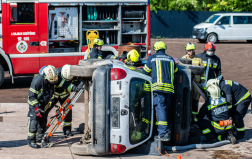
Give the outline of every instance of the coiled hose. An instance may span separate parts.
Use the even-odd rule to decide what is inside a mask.
[[[217,147],[227,144],[228,144],[232,143],[228,140],[225,140],[211,144],[194,144],[183,146],[163,146],[163,148],[167,151],[182,151],[190,149],[205,149]]]

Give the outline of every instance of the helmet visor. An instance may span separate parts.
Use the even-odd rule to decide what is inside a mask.
[[[207,50],[206,53],[208,56],[213,56],[214,55],[214,51],[212,50]]]

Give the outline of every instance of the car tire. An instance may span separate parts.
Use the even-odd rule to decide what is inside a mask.
[[[183,64],[179,63],[181,64],[178,64],[188,69],[190,69],[192,74],[197,75],[203,75],[205,72],[205,67],[203,66],[197,66],[193,65]]]
[[[211,42],[216,43],[218,42],[218,38],[216,34],[214,33],[210,33],[207,37],[207,42]]]
[[[80,124],[79,125],[79,132],[82,134],[84,134],[85,124],[86,123],[82,123]]]
[[[90,155],[88,152],[88,147],[87,149],[88,145],[86,144],[74,143],[73,145],[72,143],[71,149],[72,153],[78,155]]]
[[[70,70],[70,74],[71,76],[80,77],[92,77],[93,73],[98,67],[99,66],[93,65],[84,65],[86,66],[80,65],[75,65],[71,66]]]
[[[201,43],[205,43],[207,41],[203,39],[199,39],[197,40]]]
[[[252,40],[247,40],[248,43],[252,43]]]
[[[79,65],[86,65],[84,66],[88,65],[92,65],[94,62],[101,61],[102,61],[102,59],[83,59],[85,60],[80,60],[79,63]]]
[[[3,84],[4,80],[4,70],[1,64],[0,65],[0,86]]]
[[[191,59],[183,58],[178,58],[176,59],[184,64],[192,64],[192,60]]]

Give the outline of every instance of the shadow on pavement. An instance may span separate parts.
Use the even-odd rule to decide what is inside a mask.
[[[10,148],[15,147],[20,147],[26,145],[27,145],[27,140],[26,139],[24,140],[19,140],[5,141],[1,141],[0,143],[0,147]]]
[[[0,114],[4,114],[15,113],[17,111],[11,111],[7,112],[0,112]]]

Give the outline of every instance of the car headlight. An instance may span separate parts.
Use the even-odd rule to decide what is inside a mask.
[[[197,30],[200,32],[204,32],[205,30],[205,28],[201,28]]]

